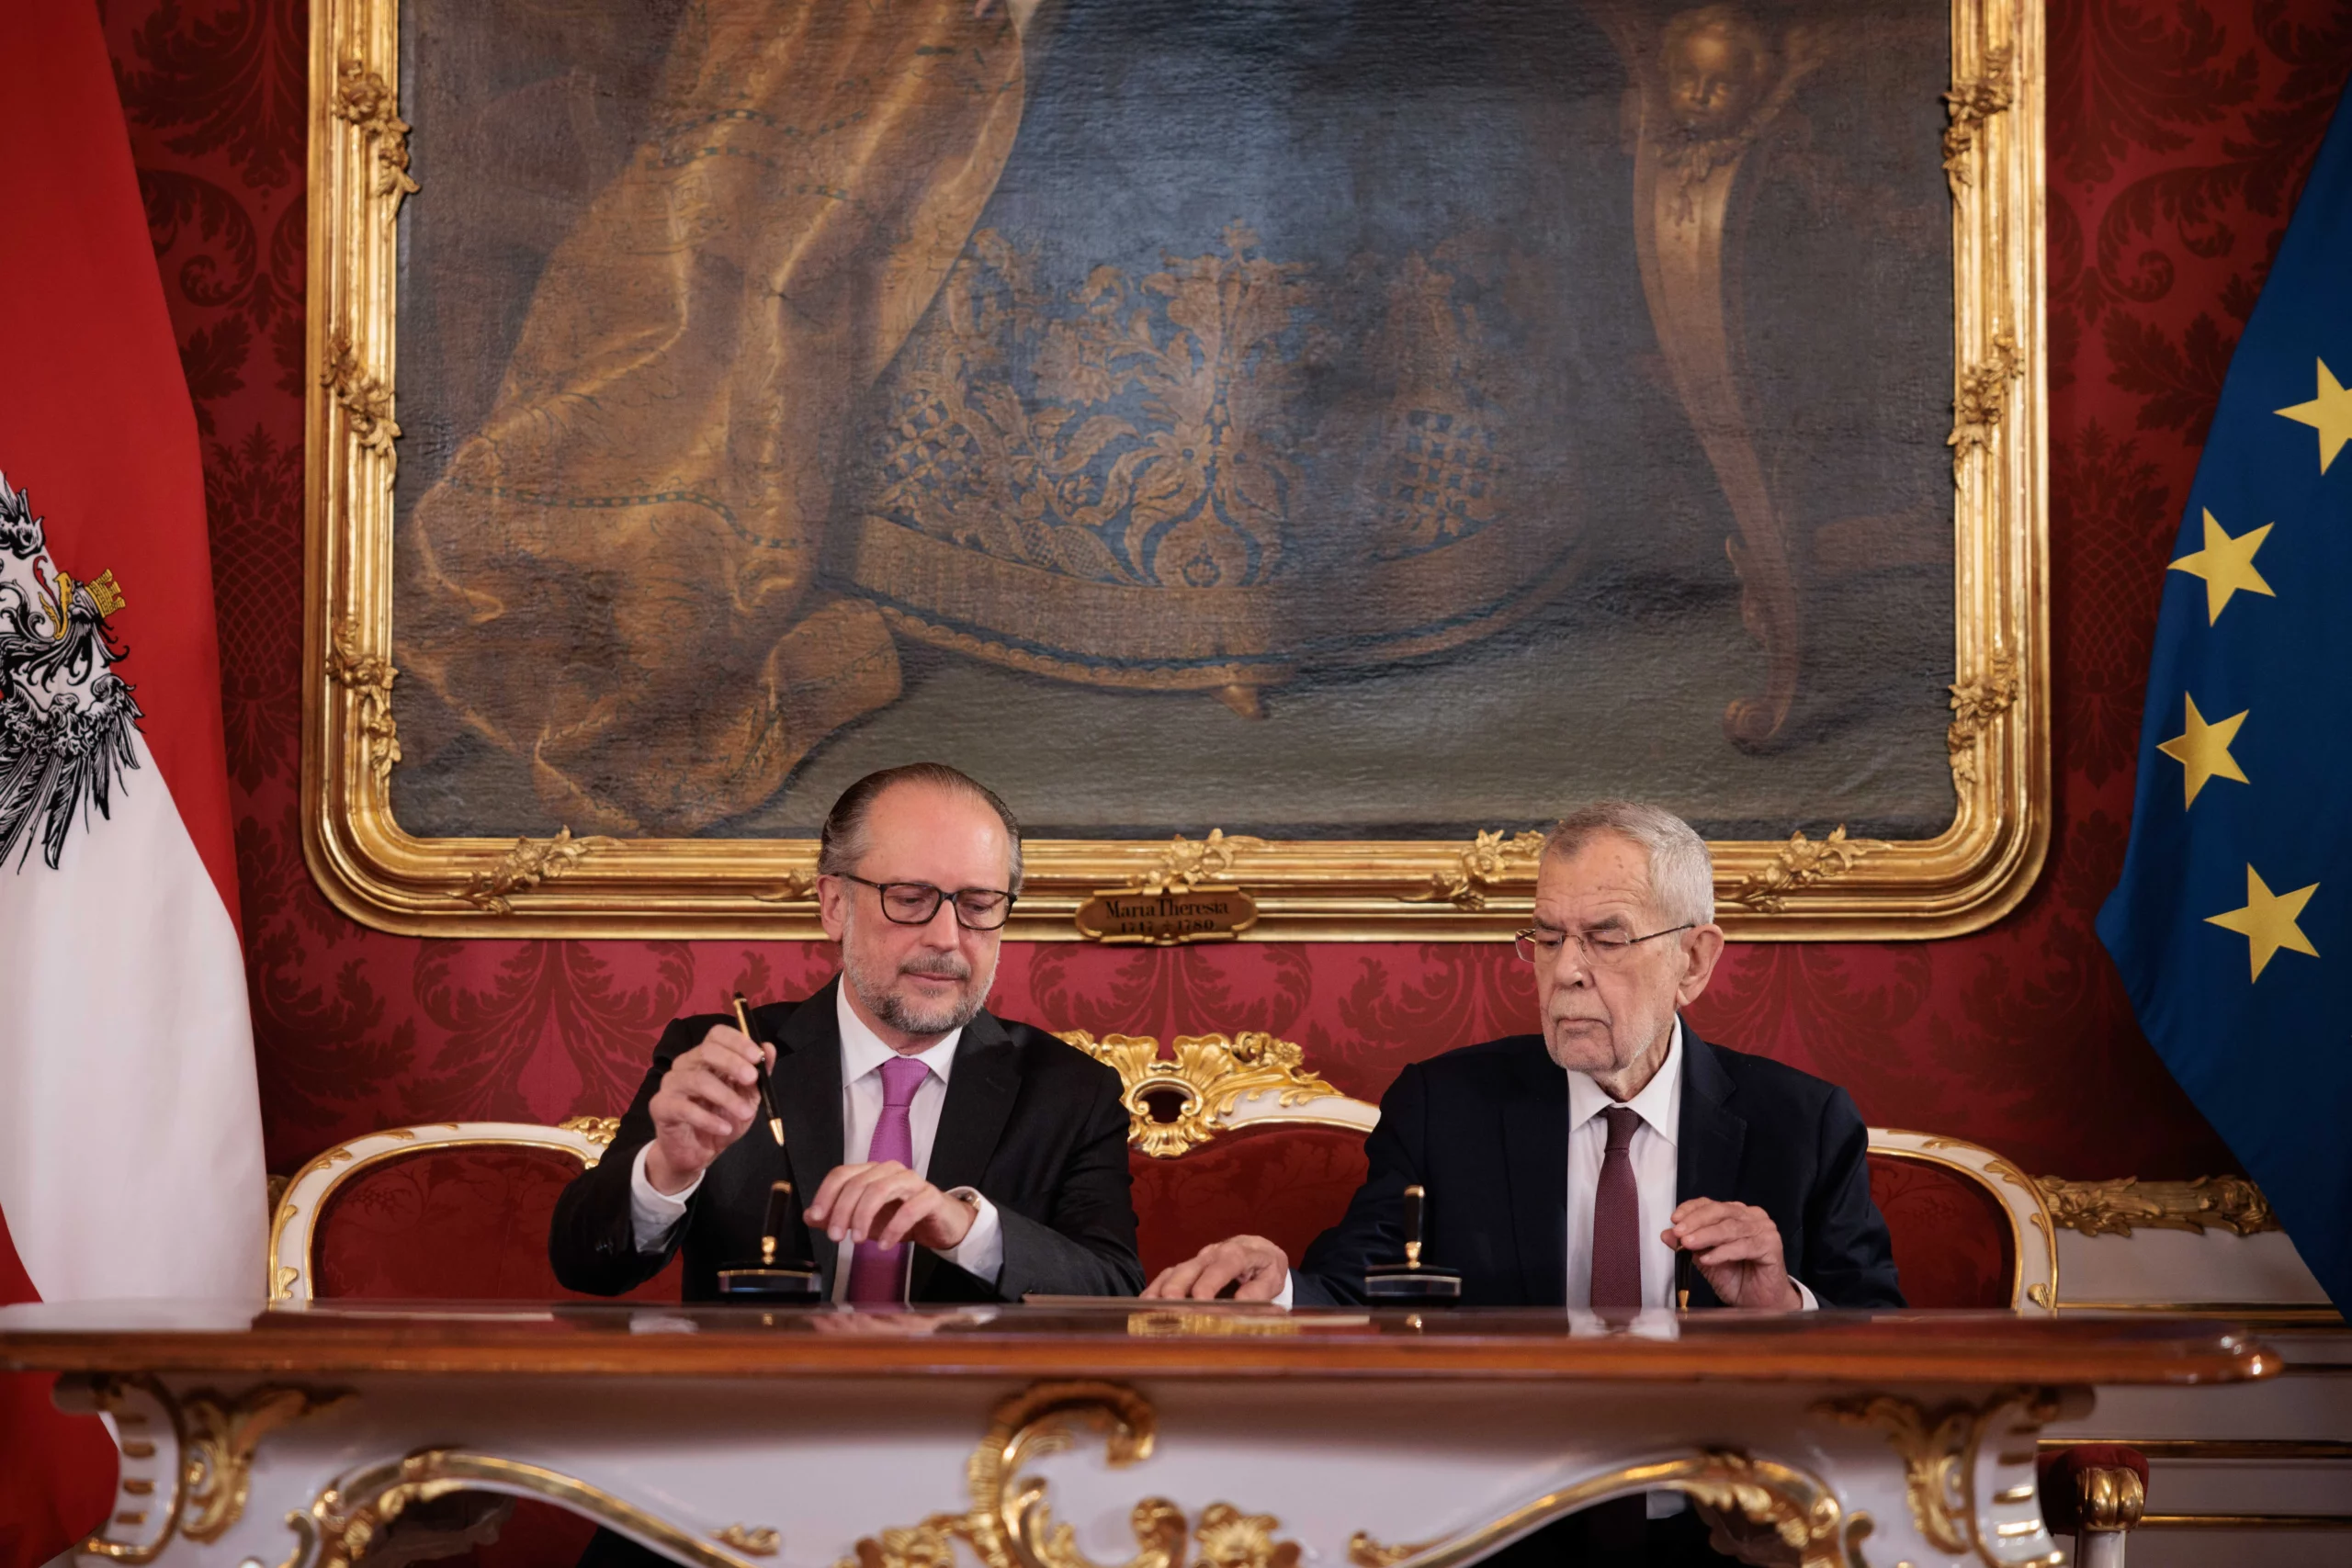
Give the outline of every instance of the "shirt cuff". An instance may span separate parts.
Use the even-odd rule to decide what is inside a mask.
[[[1292,1307],[1294,1303],[1295,1277],[1286,1269],[1283,1283],[1279,1292],[1272,1300],[1272,1304],[1286,1308]]]
[[[1001,1222],[996,1206],[974,1189],[967,1186],[948,1190],[948,1196],[970,1202],[975,1210],[973,1221],[963,1240],[954,1247],[937,1250],[936,1256],[992,1286],[998,1282],[1003,1266],[1003,1241]]]
[[[1816,1311],[1820,1309],[1820,1304],[1814,1293],[1801,1281],[1792,1277],[1791,1281],[1795,1287],[1801,1297],[1801,1311]]]
[[[641,1254],[662,1251],[687,1210],[688,1201],[703,1180],[700,1173],[687,1188],[675,1194],[663,1194],[650,1183],[646,1166],[653,1145],[650,1143],[640,1146],[632,1161],[630,1185],[633,1244]]]

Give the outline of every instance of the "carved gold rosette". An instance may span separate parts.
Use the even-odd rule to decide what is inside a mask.
[[[1733,889],[1728,897],[1732,904],[1760,913],[1776,914],[1787,908],[1791,896],[1846,874],[1870,854],[1892,847],[1883,841],[1849,839],[1842,823],[1822,840],[1813,841],[1801,830],[1792,833],[1770,863]]]
[[[356,656],[393,651],[393,473],[397,452],[399,214],[403,199],[431,200],[410,175],[398,0],[316,0],[311,37],[309,279],[305,742],[301,805],[305,858],[330,901],[360,922],[405,934],[585,938],[816,938],[812,839],[625,838],[551,862],[503,837],[419,838],[394,818],[390,778],[395,741],[390,685],[334,657],[339,633]],[[1947,936],[1984,927],[2018,906],[2041,869],[2050,827],[2047,600],[2043,23],[2041,0],[1951,0],[1951,68],[1941,154],[1951,194],[1954,513],[1954,811],[1948,827],[1926,838],[1869,844],[1764,837],[1714,844],[1720,919],[1738,940],[1871,940]],[[1804,124],[1819,59],[1837,41],[1753,7],[1719,25],[1754,35],[1762,73],[1728,119],[1676,118],[1663,94],[1687,6],[1658,11],[1589,0],[1629,71],[1635,249],[1666,372],[1738,526],[1729,545],[1763,672],[1724,717],[1731,739],[1748,745],[1781,733],[1805,653],[1796,548],[1748,425],[1753,389],[1723,345],[1737,275],[1733,218],[1775,141]],[[1240,940],[1498,940],[1527,921],[1536,874],[1524,819],[1457,839],[1252,839],[1192,829],[1172,845],[1166,838],[1032,840],[1012,936],[1082,941],[1076,912],[1104,888],[1231,886],[1256,913]],[[1134,820],[1153,819],[1149,780],[1137,780]],[[2015,663],[1997,694],[1986,686],[2002,657]],[[1236,686],[1224,698],[1250,712],[1252,693]]]
[[[568,874],[590,852],[613,848],[617,840],[599,835],[575,839],[567,826],[549,840],[519,840],[487,871],[476,873],[458,897],[488,913],[503,915],[513,913],[513,897]]]
[[[1984,672],[1968,681],[1952,684],[1949,689],[1952,714],[1947,735],[1949,760],[1956,782],[1963,786],[1974,781],[1977,766],[1977,739],[2018,701],[2021,689],[2019,671],[2016,659],[2005,651],[1996,653]]]
[[[1460,852],[1453,869],[1431,874],[1427,891],[1400,896],[1408,902],[1444,902],[1465,911],[1479,911],[1487,908],[1490,892],[1510,877],[1512,872],[1526,873],[1540,858],[1546,835],[1532,829],[1507,838],[1501,829],[1480,832],[1470,845]]]
[[[398,673],[387,657],[358,652],[353,629],[345,625],[337,628],[329,653],[327,671],[329,680],[351,693],[356,703],[355,720],[359,739],[360,761],[381,786],[388,784],[391,769],[401,761],[401,752],[391,706],[391,691]]]
[[[334,111],[336,118],[352,125],[373,144],[378,171],[372,188],[373,194],[388,199],[389,213],[395,218],[404,198],[421,188],[411,175],[407,139],[412,128],[394,112],[394,93],[381,76],[368,69],[357,58],[348,58],[338,68]]]
[[[1171,1158],[1211,1140],[1244,1098],[1272,1092],[1279,1107],[1291,1107],[1315,1099],[1340,1097],[1340,1089],[1304,1067],[1302,1046],[1262,1032],[1177,1036],[1171,1056],[1161,1056],[1157,1038],[1111,1034],[1099,1039],[1085,1031],[1071,1031],[1060,1036],[1118,1070],[1124,1086],[1123,1100],[1132,1118],[1130,1145],[1153,1157]]]

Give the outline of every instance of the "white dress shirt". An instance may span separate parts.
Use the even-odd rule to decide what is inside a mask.
[[[1643,1307],[1673,1309],[1676,1252],[1661,1239],[1679,1201],[1678,1149],[1684,1032],[1678,1017],[1666,1059],[1645,1088],[1627,1103],[1641,1118],[1629,1148],[1637,1190]],[[1568,1070],[1568,1116],[1565,1303],[1575,1308],[1589,1303],[1592,1268],[1592,1225],[1598,1184],[1606,1152],[1608,1125],[1601,1112],[1617,1102],[1587,1073]],[[1818,1302],[1803,1283],[1794,1280],[1805,1310],[1815,1310]],[[1288,1306],[1293,1301],[1293,1283],[1287,1279],[1276,1303]]]
[[[1625,1104],[1641,1117],[1628,1149],[1636,1185],[1642,1307],[1674,1308],[1675,1253],[1660,1238],[1679,1201],[1678,1161],[1683,1032],[1678,1018],[1666,1059],[1643,1089]],[[1566,1270],[1565,1303],[1581,1307],[1590,1301],[1593,1253],[1593,1224],[1598,1185],[1606,1155],[1608,1123],[1602,1112],[1617,1103],[1588,1073],[1569,1069]]]
[[[1676,1252],[1661,1239],[1679,1201],[1678,1162],[1684,1032],[1678,1016],[1666,1059],[1644,1089],[1626,1103],[1641,1118],[1628,1148],[1637,1190],[1643,1308],[1675,1308]],[[1573,1307],[1589,1303],[1592,1269],[1592,1228],[1599,1179],[1606,1156],[1608,1123],[1601,1111],[1617,1103],[1588,1073],[1567,1071],[1569,1099],[1566,1302]],[[1806,1311],[1819,1304],[1808,1288],[1792,1279]]]
[[[885,1106],[881,1066],[898,1055],[857,1016],[849,1001],[846,976],[835,994],[842,1064],[843,1149],[854,1162],[863,1162]],[[914,1171],[926,1175],[961,1034],[960,1028],[913,1056],[931,1069],[916,1089],[908,1111]],[[677,1194],[663,1194],[654,1188],[645,1173],[651,1145],[640,1147],[631,1169],[633,1235],[639,1251],[658,1251],[664,1247],[702,1179],[701,1175]],[[971,1188],[957,1188],[949,1194],[973,1202],[975,1219],[961,1243],[938,1254],[942,1258],[992,1285],[1002,1269],[1002,1224],[995,1205]],[[849,1272],[845,1260],[835,1269],[833,1299],[842,1300]]]

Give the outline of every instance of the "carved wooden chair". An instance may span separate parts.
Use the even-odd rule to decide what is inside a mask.
[[[1177,1036],[1165,1056],[1154,1037],[1069,1032],[1062,1037],[1119,1071],[1132,1122],[1129,1144],[1142,1260],[1148,1278],[1226,1235],[1245,1232],[1267,1235],[1295,1258],[1320,1232],[1337,1220],[1366,1173],[1363,1141],[1378,1121],[1377,1106],[1347,1096],[1305,1066],[1302,1046],[1260,1032]]]
[[[571,1296],[554,1280],[546,1241],[557,1195],[572,1178],[598,1162],[617,1130],[616,1118],[575,1117],[555,1126],[518,1122],[447,1122],[386,1129],[335,1145],[300,1168],[275,1205],[268,1244],[269,1295],[274,1303],[304,1304],[322,1298],[547,1300]],[[631,1296],[674,1302],[679,1292],[676,1262]]]
[[[1872,1195],[1888,1222],[1905,1295],[1913,1306],[2053,1309],[2057,1302],[2059,1258],[2055,1226],[2038,1184],[1995,1151],[1964,1140],[1896,1129],[1871,1128],[1869,1134]]]

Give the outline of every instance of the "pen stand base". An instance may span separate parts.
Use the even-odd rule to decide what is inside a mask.
[[[779,1304],[820,1304],[823,1300],[820,1277],[816,1269],[758,1264],[720,1269],[718,1273],[718,1289],[721,1298]]]
[[[1461,1276],[1454,1270],[1403,1264],[1374,1265],[1366,1269],[1365,1285],[1367,1297],[1374,1303],[1406,1303],[1424,1304],[1446,1304],[1459,1302],[1462,1289]]]

